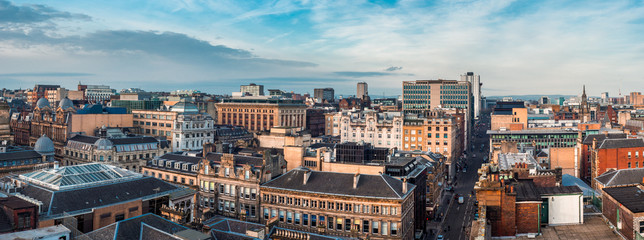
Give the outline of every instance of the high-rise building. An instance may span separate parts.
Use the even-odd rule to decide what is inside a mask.
[[[248,85],[241,85],[240,87],[240,91],[242,94],[246,94],[252,96],[263,96],[264,94],[264,86],[262,85],[258,85],[254,83],[252,83]]]
[[[368,97],[368,84],[365,82],[359,82],[357,85],[357,93],[356,97],[364,100],[367,95]]]
[[[314,89],[314,97],[316,101],[317,102],[321,103],[325,101],[329,103],[332,103],[334,100],[334,89],[332,88],[318,88]]]
[[[609,94],[608,92],[603,92],[602,91],[601,96],[602,103],[609,103],[610,99]]]
[[[432,110],[438,108],[451,108],[464,110],[464,137],[469,140],[471,126],[473,115],[473,108],[472,83],[468,81],[447,80],[439,79],[437,80],[427,80],[403,81],[403,93],[402,98],[403,104],[403,112],[406,114],[426,114]],[[469,141],[465,140],[464,147],[467,147]]]
[[[467,72],[465,75],[461,75],[461,81],[466,81],[470,83],[471,87],[473,105],[473,109],[474,119],[478,119],[480,115],[481,109],[481,87],[482,83],[480,83],[480,76],[476,74],[475,76],[473,72]]]

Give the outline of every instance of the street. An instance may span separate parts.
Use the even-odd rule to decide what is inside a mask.
[[[489,124],[489,118],[485,118],[483,114],[481,122],[487,124],[486,126],[475,127],[473,133],[472,141],[469,145],[467,151],[467,159],[460,161],[460,166],[467,171],[458,171],[456,175],[456,179],[453,193],[445,193],[450,200],[444,218],[439,226],[439,232],[430,239],[435,239],[439,235],[443,235],[444,239],[469,239],[469,228],[473,219],[476,210],[474,204],[476,198],[473,193],[473,187],[478,178],[477,172],[481,165],[484,157],[488,156],[488,147],[481,148],[481,145],[487,145],[489,142],[486,133],[486,129]],[[463,204],[459,203],[458,196],[463,197]]]

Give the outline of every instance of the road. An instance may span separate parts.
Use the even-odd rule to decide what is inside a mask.
[[[445,214],[445,217],[441,224],[439,235],[443,235],[445,239],[456,240],[469,239],[469,229],[475,213],[474,203],[476,200],[473,194],[473,187],[478,178],[477,170],[479,169],[483,161],[483,157],[487,156],[489,148],[485,147],[480,152],[482,143],[487,146],[489,142],[485,127],[475,128],[473,140],[469,146],[467,158],[461,162],[461,166],[467,166],[465,172],[459,171],[456,175],[456,183],[452,196],[452,200]],[[455,195],[461,196],[465,199],[463,204],[459,204]],[[489,118],[481,120],[489,126]],[[475,146],[473,152],[471,146]]]

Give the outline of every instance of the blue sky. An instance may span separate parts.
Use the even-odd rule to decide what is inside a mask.
[[[337,94],[355,94],[356,83],[363,80],[370,84],[370,95],[399,95],[402,80],[431,79],[458,79],[460,74],[471,71],[481,75],[484,95],[535,94],[578,94],[583,83],[591,96],[607,90],[614,97],[618,92],[641,91],[644,86],[644,1],[512,1],[508,0],[384,1],[236,1],[232,0],[210,1],[77,1],[0,1],[0,67],[0,86],[8,88],[30,88],[36,83],[56,83],[72,89],[79,81],[89,84],[107,84],[117,89],[136,87],[152,90],[196,89],[212,93],[228,93],[238,90],[238,85],[252,82],[288,91],[311,92],[316,87],[334,87]]]

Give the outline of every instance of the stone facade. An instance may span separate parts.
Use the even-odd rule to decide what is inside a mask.
[[[198,214],[203,219],[207,219],[211,217],[215,214],[247,221],[255,222],[259,222],[260,218],[260,202],[259,197],[260,185],[276,176],[280,175],[286,167],[286,163],[281,155],[273,155],[267,150],[262,157],[254,157],[230,154],[212,153],[208,153],[205,158],[200,162],[197,179],[199,186],[199,204],[200,210]]]
[[[226,125],[242,126],[253,132],[266,131],[273,127],[279,126],[288,127],[306,127],[306,106],[301,101],[289,100],[267,99],[232,99],[216,104],[217,112],[217,124]]]
[[[362,142],[369,143],[376,147],[393,148],[402,148],[403,124],[403,118],[401,113],[393,113],[391,112],[379,113],[372,110],[366,110],[359,112],[353,112],[347,115],[341,114],[340,121],[340,130],[341,142]]]

